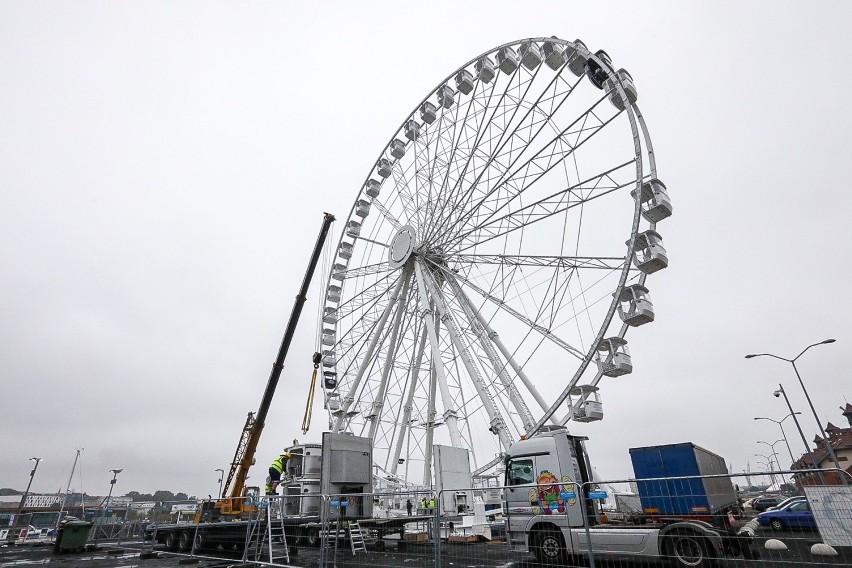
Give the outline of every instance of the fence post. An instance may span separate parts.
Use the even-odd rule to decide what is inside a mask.
[[[587,504],[586,501],[586,486],[588,482],[586,482],[579,486],[578,497],[581,507],[583,513],[585,534],[586,534],[589,563],[589,568],[595,568],[595,561],[590,532],[590,522]]]
[[[435,564],[436,568],[441,568],[441,562],[442,558],[441,554],[442,550],[441,545],[441,539],[439,519],[440,515],[440,507],[443,490],[442,490],[437,494],[437,498],[435,501],[435,508],[433,512],[434,516],[432,521],[433,525],[433,533],[435,540]]]

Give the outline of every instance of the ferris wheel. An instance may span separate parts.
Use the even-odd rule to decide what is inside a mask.
[[[625,336],[627,329],[653,321],[654,311],[644,279],[669,263],[655,223],[671,215],[671,202],[657,174],[650,138],[636,103],[638,93],[627,70],[615,70],[606,52],[591,53],[581,41],[533,38],[501,45],[465,63],[438,84],[402,121],[367,174],[344,226],[326,286],[321,329],[324,404],[332,431],[353,433],[373,439],[375,464],[393,478],[430,485],[433,445],[442,444],[469,449],[473,469],[484,472],[514,440],[571,420],[592,421],[604,417],[598,385],[603,377],[617,377],[633,370]]]

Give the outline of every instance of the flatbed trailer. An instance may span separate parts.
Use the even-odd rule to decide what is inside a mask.
[[[163,546],[167,551],[242,551],[252,543],[252,535],[264,534],[267,528],[265,519],[194,523],[150,525],[146,528],[144,539]],[[322,540],[324,525],[320,516],[287,516],[275,519],[276,526],[282,526],[289,545],[319,546]],[[396,534],[402,539],[406,525],[414,523],[426,523],[435,518],[431,515],[356,519],[363,530],[376,531],[376,542],[382,543],[385,537]],[[337,528],[337,519],[331,518],[326,521],[328,530],[333,531]],[[338,536],[343,537],[348,533],[342,529]]]

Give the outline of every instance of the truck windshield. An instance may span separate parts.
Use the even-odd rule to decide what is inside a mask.
[[[533,459],[518,459],[509,461],[507,469],[507,484],[511,485],[530,484],[534,482],[534,476]]]

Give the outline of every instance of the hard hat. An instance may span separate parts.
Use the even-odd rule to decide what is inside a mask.
[[[292,453],[290,451],[284,450],[281,455],[287,457],[288,459],[292,457]]]

